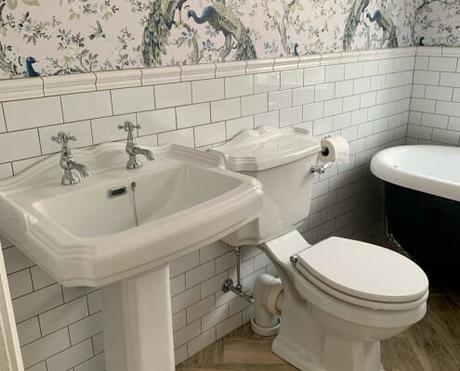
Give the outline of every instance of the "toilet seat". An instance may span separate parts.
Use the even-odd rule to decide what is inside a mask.
[[[383,311],[406,311],[411,310],[420,306],[427,300],[429,293],[428,291],[420,298],[416,301],[400,303],[392,303],[375,301],[360,299],[360,298],[345,294],[328,286],[311,275],[298,264],[295,271],[297,273],[296,280],[301,281],[310,285],[341,302],[350,304],[367,309]],[[305,299],[309,300],[306,296]]]
[[[372,309],[391,310],[407,310],[415,307],[426,301],[428,294],[428,280],[425,274],[417,265],[407,258],[388,249],[357,241],[336,237],[332,237],[308,248],[297,254],[297,270],[303,277],[322,290],[336,298],[353,304]]]

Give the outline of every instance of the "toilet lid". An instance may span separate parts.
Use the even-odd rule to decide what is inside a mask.
[[[308,248],[298,255],[298,264],[309,273],[324,284],[342,293],[366,300],[391,303],[400,303],[414,301],[424,296],[428,289],[428,280],[422,269],[409,259],[402,255],[385,248],[353,240],[336,237],[332,237]]]

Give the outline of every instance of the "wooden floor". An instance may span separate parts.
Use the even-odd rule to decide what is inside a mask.
[[[397,337],[382,343],[382,363],[387,371],[460,371],[460,282],[457,277],[456,284],[451,280],[430,278],[430,295],[427,315],[422,321]],[[216,370],[237,371],[286,371],[297,370],[269,351],[272,338],[263,338],[252,333],[249,326],[245,325],[184,362],[177,367],[177,371],[212,371]]]

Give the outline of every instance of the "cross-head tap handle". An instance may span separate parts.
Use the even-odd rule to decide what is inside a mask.
[[[125,121],[123,125],[118,125],[118,128],[127,132],[132,132],[136,129],[141,129],[141,126],[137,124],[134,124],[130,121]]]
[[[70,141],[76,141],[76,137],[70,134],[69,132],[59,131],[56,136],[52,136],[51,139],[53,141],[59,144],[63,144],[65,145]]]

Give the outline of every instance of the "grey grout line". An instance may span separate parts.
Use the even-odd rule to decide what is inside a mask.
[[[37,128],[37,133],[38,141],[40,149],[41,155],[40,157],[44,155],[44,153],[41,139],[40,132],[39,128]]]
[[[64,111],[62,99],[62,97],[60,94],[59,99],[59,104],[61,112],[61,113],[62,122],[60,123],[64,123],[65,122],[64,115]]]
[[[93,125],[93,120],[91,120],[93,119],[89,120],[89,125],[91,138],[91,142],[94,146],[95,142],[94,140]]]
[[[8,132],[8,125],[6,120],[6,116],[5,109],[3,103],[0,102],[1,109],[2,113],[3,120],[5,127],[5,132]]]
[[[155,87],[156,86],[152,85],[152,90],[153,104],[153,108],[156,112],[157,108],[157,101],[155,95]],[[142,88],[142,85],[141,86]]]
[[[109,90],[109,95],[111,110],[111,115],[109,116],[114,116],[114,107],[113,103],[112,90]]]

